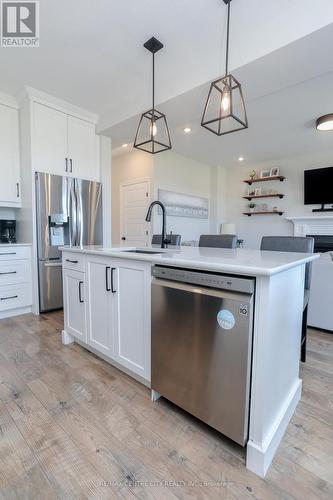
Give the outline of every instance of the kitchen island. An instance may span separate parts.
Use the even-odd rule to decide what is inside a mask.
[[[241,249],[233,250],[202,248],[139,249],[122,247],[105,248],[99,247],[63,247],[63,271],[65,324],[63,334],[63,344],[77,342],[135,378],[150,387],[151,377],[151,296],[152,266],[163,266],[177,270],[199,270],[226,276],[226,289],[230,281],[243,277],[254,282],[253,296],[254,304],[251,322],[251,346],[248,413],[249,419],[246,466],[261,477],[265,475],[290,419],[301,396],[301,381],[299,377],[300,344],[303,304],[305,265],[315,259],[317,255],[277,252],[265,252]]]

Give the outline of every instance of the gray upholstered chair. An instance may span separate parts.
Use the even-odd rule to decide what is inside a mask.
[[[237,239],[237,235],[222,234],[224,235],[200,235],[199,246],[200,247],[223,248],[233,249],[236,248]]]
[[[288,252],[309,253],[313,253],[314,249],[314,238],[310,237],[299,237],[277,236],[264,236],[261,241],[261,250],[268,251],[281,251]],[[307,329],[307,318],[309,297],[311,280],[311,275],[312,263],[306,264],[305,277],[305,288],[304,293],[303,314],[302,329],[301,352],[301,361],[306,362],[306,351]]]
[[[180,246],[181,242],[181,235],[177,234],[172,234],[172,233],[167,235],[167,239],[171,240],[171,241],[170,245],[175,246]],[[157,234],[154,234],[152,238],[152,245],[161,245],[162,240],[162,236]]]

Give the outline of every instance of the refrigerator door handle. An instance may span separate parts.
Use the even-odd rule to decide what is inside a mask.
[[[70,245],[72,246],[76,246],[77,244],[77,211],[76,202],[75,187],[74,180],[70,183],[69,196],[69,203],[70,225]]]
[[[75,181],[75,188],[77,204],[77,208],[76,212],[77,218],[77,244],[81,246],[83,245],[82,237],[83,235],[82,227],[83,223],[83,212],[82,195],[82,191],[80,181],[76,180]]]

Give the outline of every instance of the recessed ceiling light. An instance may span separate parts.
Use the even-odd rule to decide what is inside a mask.
[[[185,133],[187,134],[191,133],[191,128],[187,127],[185,127],[184,130]]]
[[[317,119],[316,126],[317,130],[324,131],[333,130],[333,113],[331,113],[323,116]]]
[[[122,143],[122,148],[127,148],[128,146],[127,142],[126,144],[125,142],[123,145]]]
[[[243,160],[244,162],[244,157],[242,156],[241,155],[238,159],[238,161],[242,162]]]

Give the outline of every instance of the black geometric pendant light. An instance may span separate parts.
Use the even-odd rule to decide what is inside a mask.
[[[212,82],[210,88],[201,122],[202,126],[219,136],[227,134],[248,128],[248,121],[241,85],[235,77],[228,73],[229,69],[229,43],[230,21],[230,4],[232,0],[222,0],[228,7],[227,33],[226,50],[226,63],[225,76]]]
[[[163,44],[153,36],[144,45],[145,48],[152,53],[153,59],[152,99],[152,108],[141,115],[141,116],[134,143],[134,147],[149,153],[154,154],[171,149],[171,144],[170,135],[165,114],[162,113],[155,108],[155,55],[159,50],[163,48]]]

